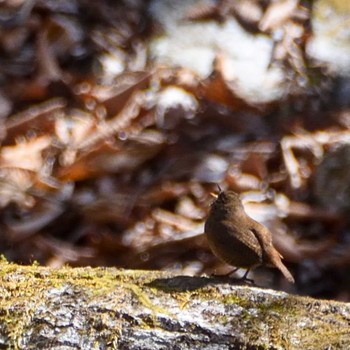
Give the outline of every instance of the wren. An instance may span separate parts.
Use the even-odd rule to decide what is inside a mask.
[[[215,255],[228,264],[239,268],[243,268],[248,269],[242,279],[247,279],[246,277],[251,269],[260,266],[265,266],[278,268],[289,282],[294,283],[294,278],[281,260],[282,256],[273,245],[271,232],[264,226],[247,215],[238,194],[232,191],[221,191],[218,195],[217,199],[213,202],[207,219],[205,223],[205,231],[210,247]]]

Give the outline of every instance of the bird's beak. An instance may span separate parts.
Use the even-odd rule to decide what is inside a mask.
[[[210,195],[211,196],[216,199],[218,198],[218,194],[213,192],[211,192]]]

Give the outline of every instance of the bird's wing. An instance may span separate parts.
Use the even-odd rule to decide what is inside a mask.
[[[244,244],[250,249],[256,253],[259,257],[262,257],[262,251],[260,247],[261,246],[259,241],[254,233],[250,229],[248,225],[247,228],[242,227],[242,225],[239,225],[239,221],[236,225],[232,220],[225,222],[224,221],[225,226],[231,228],[231,236],[238,240]],[[238,235],[236,234],[237,231],[241,233]]]
[[[251,229],[254,234],[259,241],[262,247],[262,251],[263,255],[262,258],[265,264],[278,268],[289,282],[294,283],[294,279],[290,272],[280,259],[284,257],[273,247],[272,241],[272,237],[270,231],[265,227],[259,223],[255,222],[256,224],[252,225]]]
[[[272,237],[271,233],[266,227],[252,219],[251,226],[251,230],[259,242],[261,246],[263,251],[270,251],[272,247],[274,251],[276,251],[280,258],[284,258],[283,257],[273,246]]]
[[[252,219],[251,218],[250,224],[250,228],[258,240],[268,246],[272,245],[272,236],[270,231],[264,226],[258,222]]]

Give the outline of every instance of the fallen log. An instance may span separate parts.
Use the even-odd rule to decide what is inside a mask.
[[[292,295],[282,292],[242,285],[231,279],[182,276],[167,272],[123,270],[112,268],[63,268],[57,269],[35,266],[23,266],[2,262],[0,266],[0,349],[153,349],[345,349],[350,347],[350,305],[340,302],[319,300]]]

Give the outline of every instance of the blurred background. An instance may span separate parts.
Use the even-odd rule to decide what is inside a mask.
[[[276,246],[297,282],[291,286],[277,270],[260,268],[251,273],[257,284],[304,295],[350,301],[350,32],[349,28],[350,4],[347,0],[211,0],[123,0],[117,1],[59,0],[2,0],[0,7],[0,253],[9,261],[28,265],[35,261],[48,266],[112,266],[134,269],[161,269],[192,275],[225,273],[231,269],[212,255],[203,234],[203,224],[218,186],[241,193],[247,213],[270,228]]]

